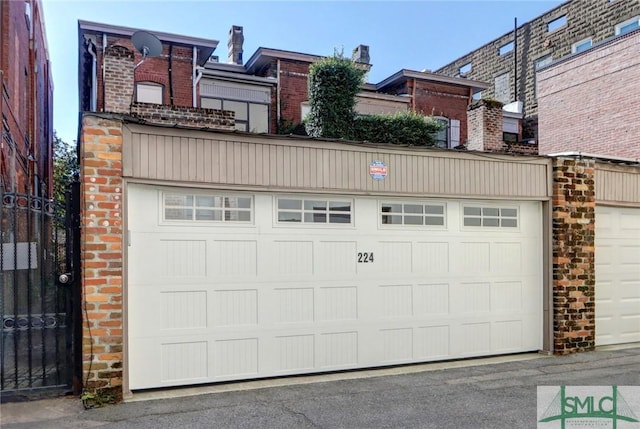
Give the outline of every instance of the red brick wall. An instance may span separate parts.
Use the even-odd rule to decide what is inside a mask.
[[[467,88],[428,82],[410,80],[407,82],[406,93],[414,95],[415,99],[414,104],[415,111],[424,115],[433,116],[441,116],[460,121],[460,143],[463,144],[467,141],[468,135],[466,120],[466,114],[469,103],[470,97],[469,89]]]
[[[192,73],[192,49],[175,45],[172,49],[171,80],[169,76],[169,61],[168,57],[170,48],[168,44],[163,43],[163,50],[161,55],[147,58],[135,71],[135,82],[151,82],[163,85],[163,103],[168,105],[185,106],[193,106]],[[107,47],[118,46],[126,47],[134,53],[133,64],[138,64],[142,58],[141,54],[135,49],[129,39],[110,36],[107,39]],[[98,71],[98,90],[97,111],[105,111],[104,96],[104,84],[101,71]],[[102,39],[98,38],[97,42],[98,60],[99,65],[103,64],[102,45]],[[171,99],[170,82],[173,89],[173,104]]]
[[[553,297],[554,319],[554,349],[556,353],[563,354],[594,349],[595,345],[595,189],[594,181],[595,162],[591,160],[584,160],[565,158],[554,159],[553,175],[554,179],[553,190],[552,238],[553,248]]]
[[[80,171],[81,181],[81,239],[82,247],[81,251],[83,310],[84,319],[83,328],[83,380],[87,380],[86,389],[111,389],[121,394],[124,335],[123,331],[122,248],[123,244],[122,207],[122,126],[120,121],[87,115],[82,119]]]
[[[280,60],[280,115],[282,119],[291,121],[293,124],[301,122],[301,103],[308,100],[308,91],[307,82],[310,63],[286,60]]]
[[[539,142],[541,154],[546,154],[573,151],[633,158],[640,158],[640,111],[637,107],[640,90],[640,57],[637,50],[640,45],[640,31],[636,31],[625,36],[561,62],[538,73]]]
[[[3,165],[2,172],[2,182],[5,190],[20,192],[36,192],[29,186],[36,174],[39,178],[38,182],[45,182],[41,192],[51,196],[52,188],[51,172],[53,131],[51,119],[51,79],[48,73],[47,53],[43,35],[42,16],[38,1],[28,0],[31,7],[31,24],[33,28],[33,40],[30,42],[30,34],[25,17],[25,1],[3,1],[1,10],[0,41],[2,48],[0,60],[0,73],[3,87],[0,102],[0,115],[5,116],[8,129],[7,138],[15,144],[2,144]],[[30,155],[37,161],[33,164],[27,161]],[[33,72],[37,64],[38,74]]]

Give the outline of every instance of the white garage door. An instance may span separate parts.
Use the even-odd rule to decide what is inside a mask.
[[[537,350],[542,346],[542,285],[541,208],[538,202],[476,202],[313,195],[286,195],[223,192],[133,185],[128,188],[128,299],[129,378],[132,389],[214,382]]]
[[[640,341],[640,208],[603,207],[596,206],[596,228],[595,232],[596,250],[595,258],[596,276],[595,296],[596,300],[596,345],[602,345],[635,342]]]

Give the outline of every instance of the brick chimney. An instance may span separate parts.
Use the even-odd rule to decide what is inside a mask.
[[[243,65],[243,60],[242,56],[243,52],[243,44],[244,40],[243,31],[243,27],[239,26],[233,25],[229,31],[228,46],[228,62],[232,64],[236,64]]]
[[[365,64],[370,64],[369,46],[365,45],[359,45],[353,50],[352,57],[352,61],[356,63]]]
[[[503,125],[503,118],[502,103],[494,100],[481,99],[470,105],[467,112],[468,141],[466,146],[468,150],[484,151],[491,152],[500,152],[504,151],[504,147],[502,131]]]
[[[117,113],[130,113],[130,108],[134,90],[134,55],[132,51],[123,46],[115,45],[107,48],[105,52],[104,63],[105,71],[103,84],[105,93],[104,108],[104,112]]]

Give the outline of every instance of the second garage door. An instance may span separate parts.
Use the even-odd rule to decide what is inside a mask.
[[[596,242],[595,266],[596,282],[595,290],[596,304],[596,345],[603,345],[636,342],[640,341],[640,208],[596,206],[595,236]]]
[[[541,204],[537,202],[509,202],[378,198],[355,196],[300,195],[230,192],[133,185],[128,188],[128,224],[129,232],[127,293],[129,388],[140,389],[348,369],[537,350],[542,347],[542,271]]]

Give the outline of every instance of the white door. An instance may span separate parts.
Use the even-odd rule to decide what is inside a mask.
[[[602,345],[635,342],[640,341],[640,208],[606,207],[597,205],[595,225],[595,252],[596,284],[595,288],[596,308],[596,345]]]
[[[131,185],[127,190],[129,232],[127,293],[129,382],[132,389],[138,389],[348,369],[537,350],[542,346],[542,286],[541,207],[539,202],[477,202],[337,196],[229,192]]]

